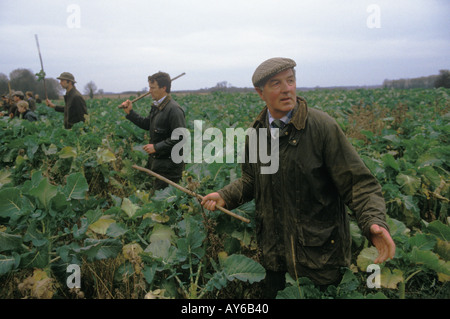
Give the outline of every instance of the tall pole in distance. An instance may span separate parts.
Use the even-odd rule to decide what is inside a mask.
[[[41,72],[39,73],[43,80],[45,95],[46,99],[48,99],[48,96],[46,86],[45,75],[42,58],[40,50],[40,48],[37,34],[35,34],[35,36],[37,47],[38,50],[41,67]]]

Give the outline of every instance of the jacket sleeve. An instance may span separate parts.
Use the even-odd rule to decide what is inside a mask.
[[[184,111],[180,107],[176,106],[170,110],[169,119],[169,130],[170,134],[177,128],[186,128],[186,125]],[[170,135],[169,137],[153,145],[154,146],[156,153],[165,153],[170,154],[171,151],[174,145],[178,143],[182,138],[181,136],[179,139],[173,140]]]
[[[385,217],[386,213],[385,201],[381,190],[381,186],[362,160],[354,148],[344,134],[335,120],[330,117],[326,116],[323,122],[324,127],[322,131],[324,135],[322,137],[325,162],[332,178],[341,196],[345,203],[355,214],[359,226],[366,238],[370,239],[370,225],[376,224],[389,230]]]
[[[71,126],[76,123],[83,121],[85,121],[84,115],[87,114],[86,102],[85,101],[81,95],[76,95],[71,102],[71,104],[68,111],[69,113],[68,119],[70,119],[69,125]]]
[[[55,106],[55,111],[60,112],[64,112],[65,106]]]
[[[218,191],[220,195],[224,200],[226,204],[227,209],[231,210],[236,208],[247,202],[251,201],[254,197],[255,173],[255,169],[254,164],[249,164],[249,158],[248,135],[246,139],[245,154],[245,162],[241,166],[242,176],[238,179],[229,184]]]
[[[141,116],[133,110],[131,110],[129,114],[125,117],[129,120],[136,125],[142,129],[147,130],[151,129],[150,128],[150,118],[149,116],[144,118],[144,117]]]

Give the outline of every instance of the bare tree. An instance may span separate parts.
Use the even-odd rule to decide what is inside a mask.
[[[22,68],[20,68],[12,71],[9,76],[11,87],[15,90],[19,90],[24,92],[29,91],[35,91],[37,82],[36,77],[31,70]]]
[[[12,71],[9,76],[9,81],[7,75],[0,74],[0,89],[2,94],[9,92],[8,82],[9,82],[12,90],[25,92],[30,91],[35,94],[39,94],[41,97],[45,98],[45,92],[43,84],[43,81],[38,81],[35,74],[31,70],[22,68],[19,68]],[[52,78],[46,78],[48,99],[58,99],[62,89],[58,81]]]
[[[437,78],[434,84],[434,85],[437,89],[439,87],[450,88],[450,70],[440,70],[440,73]]]
[[[87,83],[84,88],[85,93],[88,94],[91,99],[93,98],[95,93],[96,93],[97,89],[97,88],[96,84],[92,81],[91,81]]]
[[[0,73],[0,92],[1,94],[5,94],[9,93],[8,82],[8,78],[4,73]]]

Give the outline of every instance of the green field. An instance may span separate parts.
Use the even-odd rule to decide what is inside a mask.
[[[134,126],[117,107],[123,100],[104,98],[87,100],[89,116],[85,123],[78,123],[70,130],[64,130],[62,115],[43,105],[37,109],[41,121],[33,123],[17,119],[0,121],[0,298],[209,298],[260,298],[265,269],[259,264],[259,251],[254,239],[253,202],[234,211],[252,221],[248,225],[220,212],[204,212],[196,199],[172,187],[153,193],[150,176],[133,168],[133,164],[145,166],[147,155],[141,150],[148,140],[148,133]],[[299,91],[310,107],[322,109],[335,118],[383,188],[392,236],[397,246],[395,259],[381,265],[380,288],[369,288],[367,282],[371,280],[367,267],[372,264],[376,253],[351,219],[353,258],[351,268],[345,270],[342,282],[323,291],[305,278],[289,279],[286,289],[279,292],[278,298],[450,298],[450,219],[449,215],[450,183],[450,89],[410,89],[336,90]],[[202,129],[219,128],[225,136],[226,128],[248,128],[264,105],[254,93],[217,93],[173,95],[185,110],[188,129],[194,134],[194,120],[203,120]],[[203,195],[218,189],[240,175],[239,163],[188,163],[181,185]],[[76,280],[68,270],[69,265],[80,266],[80,288],[69,288]],[[134,107],[142,116],[149,112],[149,99],[136,102]],[[212,141],[202,140],[204,148]]]

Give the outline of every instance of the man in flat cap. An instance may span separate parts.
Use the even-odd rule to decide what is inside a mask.
[[[20,115],[19,111],[18,110],[17,105],[19,102],[24,100],[24,93],[21,91],[15,91],[12,93],[13,101],[15,103],[10,104],[10,107],[8,112],[11,119],[12,118],[13,118]]]
[[[261,174],[262,162],[250,163],[248,159],[249,138],[246,142],[246,160],[242,165],[242,177],[221,189],[204,197],[201,205],[210,210],[215,210],[217,205],[233,209],[255,198],[256,235],[262,254],[262,262],[266,270],[265,298],[274,298],[279,290],[284,289],[286,271],[294,278],[308,277],[318,286],[337,285],[342,278],[341,268],[350,266],[351,259],[351,240],[349,220],[345,205],[352,210],[363,233],[378,250],[379,254],[375,262],[380,263],[394,257],[395,245],[389,233],[385,217],[385,204],[380,185],[365,165],[334,119],[322,111],[308,107],[307,102],[296,94],[295,61],[285,58],[272,58],[262,63],[255,71],[252,79],[255,89],[266,105],[253,124],[257,133],[260,128],[277,128],[279,147],[279,170],[272,174]],[[270,144],[271,135],[258,133],[258,140],[265,137]]]
[[[66,90],[66,95],[64,96],[65,106],[58,106],[54,104],[48,99],[46,101],[47,106],[54,108],[56,111],[64,113],[64,127],[69,130],[74,124],[85,120],[85,115],[87,114],[87,110],[86,103],[81,93],[76,89],[75,84],[76,82],[73,75],[68,72],[64,72],[56,79],[60,79],[60,86]]]

